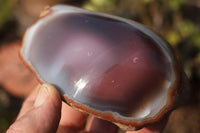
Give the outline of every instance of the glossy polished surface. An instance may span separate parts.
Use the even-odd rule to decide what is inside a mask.
[[[39,24],[27,32],[25,36],[24,47],[21,53],[24,59],[37,73],[39,77],[43,82],[47,82],[56,86],[60,91],[64,95],[70,99],[87,107],[102,112],[112,112],[119,119],[127,119],[141,122],[146,121],[142,118],[148,119],[155,118],[156,114],[161,112],[169,103],[169,92],[175,81],[175,76],[173,62],[166,53],[165,48],[166,46],[161,47],[155,40],[140,30],[125,22],[106,17],[84,13],[78,13],[65,13],[52,17],[47,16],[45,21],[39,20]]]

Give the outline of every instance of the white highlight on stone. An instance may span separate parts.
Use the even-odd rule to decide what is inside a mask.
[[[80,93],[83,89],[84,87],[85,89],[86,84],[87,86],[88,81],[81,78],[81,79],[76,82],[75,83],[75,87],[76,91],[73,96],[74,97],[76,97],[78,93]]]

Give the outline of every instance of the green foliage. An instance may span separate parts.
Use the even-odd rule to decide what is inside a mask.
[[[200,32],[196,32],[193,36],[192,39],[193,37],[194,43],[200,50]],[[200,51],[199,53],[199,58],[200,56]],[[199,59],[199,61],[200,61],[200,60]]]
[[[186,20],[182,22],[181,22],[179,26],[180,35],[181,35],[183,39],[190,39],[192,41],[193,45],[200,49],[200,31],[197,25],[195,25],[192,21]]]
[[[13,8],[16,2],[16,0],[0,0],[0,31],[4,26],[13,16]]]
[[[185,5],[186,0],[162,0],[165,1],[167,5],[169,10],[176,11],[178,11],[181,7],[184,3]]]
[[[198,26],[193,23],[192,21],[186,20],[184,21],[183,21],[177,24],[178,26],[176,30],[174,29],[168,33],[167,38],[167,39],[171,44],[175,46],[179,44],[182,41],[186,40],[190,40],[194,46],[195,46],[200,49],[200,32]]]
[[[96,11],[104,12],[108,12],[115,9],[116,8],[115,3],[117,0],[89,0],[89,1],[88,3],[84,5],[84,8],[89,10]]]
[[[181,39],[180,34],[176,31],[170,31],[168,35],[167,34],[167,38],[168,42],[174,46],[178,45],[180,43]]]
[[[142,2],[146,3],[150,3],[156,0],[142,0]]]
[[[195,32],[195,25],[190,21],[184,21],[180,23],[178,28],[180,32],[180,34],[183,35],[181,36],[185,38],[190,36],[194,34]]]

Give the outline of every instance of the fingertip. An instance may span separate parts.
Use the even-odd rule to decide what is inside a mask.
[[[51,104],[56,106],[58,105],[60,109],[61,107],[61,98],[59,93],[56,88],[52,85],[47,83],[44,83],[39,89],[39,91],[36,99],[34,105],[34,107],[38,107],[44,103],[47,102],[51,102]]]
[[[55,87],[52,87],[54,86],[47,84],[45,84],[40,87],[36,100],[35,101],[35,102],[29,110],[28,110],[15,121],[10,127],[7,132],[12,132],[16,130],[16,131],[25,132],[30,132],[47,133],[51,133],[56,132],[60,120],[61,114],[61,99],[59,94]]]
[[[60,121],[58,131],[59,132],[67,131],[71,133],[72,131],[72,133],[84,130],[85,126],[88,116],[89,115],[85,113],[75,109],[66,104],[67,103],[62,102],[61,121],[60,119]]]

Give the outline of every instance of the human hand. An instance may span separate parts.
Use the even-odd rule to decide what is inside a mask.
[[[53,133],[57,132],[58,133],[117,133],[119,130],[117,126],[107,121],[103,120],[93,117],[87,122],[88,116],[86,113],[81,112],[70,107],[68,105],[61,101],[61,98],[57,90],[52,86],[48,84],[43,84],[42,86],[35,89],[29,97],[25,100],[18,116],[16,120],[10,127],[7,131],[7,133]],[[162,131],[165,124],[167,120],[161,120],[161,121],[148,126],[136,131],[128,131],[125,133],[158,133]]]

